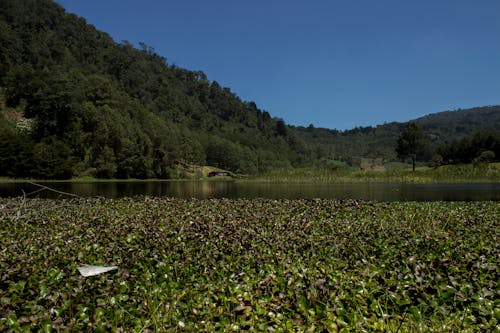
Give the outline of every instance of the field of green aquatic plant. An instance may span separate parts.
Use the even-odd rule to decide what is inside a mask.
[[[318,200],[225,200],[189,200],[142,197],[116,200],[94,199],[48,200],[0,199],[0,331],[58,330],[81,331],[262,331],[275,332],[306,331],[461,332],[498,331],[500,316],[499,260],[500,206],[498,202],[375,203],[355,201]],[[118,270],[91,277],[82,277],[76,268],[84,264],[118,266]]]

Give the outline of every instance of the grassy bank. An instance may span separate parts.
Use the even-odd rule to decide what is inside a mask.
[[[137,198],[114,200],[83,199],[67,200],[42,200],[0,199],[0,330],[30,330],[213,331],[363,331],[460,331],[471,332],[494,330],[500,319],[498,276],[498,235],[500,216],[499,204],[494,202],[446,203],[372,203],[353,201],[315,200],[196,200]],[[76,269],[81,264],[118,265],[120,270],[93,277],[82,278]]]
[[[6,183],[13,182],[17,183],[30,182],[42,183],[47,182],[61,182],[84,183],[90,183],[123,182],[158,182],[181,181],[190,181],[197,180],[210,181],[233,180],[238,177],[238,176],[230,172],[231,176],[222,176],[210,177],[208,173],[215,171],[227,171],[222,169],[209,166],[194,166],[189,168],[180,168],[171,174],[172,178],[166,179],[151,178],[145,179],[129,178],[125,179],[109,178],[97,178],[89,176],[79,177],[75,177],[68,179],[56,180],[58,179],[44,179],[22,178],[18,178],[0,177],[0,182]]]
[[[248,177],[248,180],[263,182],[307,182],[330,183],[451,183],[492,182],[500,182],[500,163],[493,164],[487,164],[475,165],[471,164],[465,165],[448,165],[435,168],[425,167],[417,168],[414,173],[411,169],[405,168],[396,168],[384,170],[356,170],[347,168],[335,170],[330,170],[318,168],[303,168],[277,169],[261,175]]]
[[[263,174],[253,175],[243,175],[233,174],[227,177],[208,177],[209,172],[223,170],[207,166],[199,167],[197,172],[192,173],[185,171],[176,173],[172,179],[102,179],[90,177],[77,177],[65,180],[16,179],[4,177],[0,177],[0,182],[35,182],[40,183],[49,182],[143,182],[187,181],[197,180],[210,181],[230,181],[234,180],[241,181],[284,183],[400,183],[463,183],[482,182],[487,183],[500,182],[500,163],[474,165],[470,164],[464,165],[448,165],[435,168],[425,167],[418,167],[414,173],[410,168],[399,167],[382,170],[361,170],[353,168],[341,168],[337,170],[330,170],[323,168],[308,167],[304,168],[297,168],[275,169]]]

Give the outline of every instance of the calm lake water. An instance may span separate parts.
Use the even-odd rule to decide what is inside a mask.
[[[286,199],[309,198],[349,199],[358,199],[382,201],[468,201],[487,200],[500,201],[500,183],[486,184],[345,184],[284,184],[252,183],[224,181],[170,181],[118,182],[97,182],[79,183],[65,182],[44,182],[40,184],[59,191],[71,193],[79,196],[88,197],[98,196],[112,198],[141,195],[186,198],[263,198]],[[0,183],[0,197],[13,197],[23,195],[23,191],[30,197],[52,198],[67,197],[67,196],[26,183]]]

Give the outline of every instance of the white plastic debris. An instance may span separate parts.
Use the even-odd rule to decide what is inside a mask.
[[[86,277],[91,276],[93,276],[108,272],[119,268],[116,266],[100,266],[86,265],[77,268],[82,276]]]

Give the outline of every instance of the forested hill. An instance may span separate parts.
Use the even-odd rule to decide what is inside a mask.
[[[392,122],[372,127],[358,127],[345,131],[308,127],[295,127],[294,131],[300,139],[306,142],[315,142],[316,150],[321,154],[325,153],[337,160],[341,160],[353,165],[357,165],[362,157],[381,158],[387,161],[396,160],[395,150],[397,139],[402,130],[406,127],[407,123]],[[479,133],[495,133],[496,137],[500,136],[500,106],[487,106],[468,109],[441,112],[432,114],[412,120],[421,127],[429,144],[426,149],[426,153],[420,156],[424,160],[429,160],[433,154],[445,146],[463,139],[469,139]]]
[[[500,131],[500,106],[490,106],[488,107],[479,107],[468,109],[460,109],[452,111],[448,111],[431,114],[414,120],[425,131],[431,135],[434,135],[442,141],[448,142],[470,136],[480,131]]]
[[[72,176],[90,176],[106,178],[166,178],[179,177],[179,166],[209,165],[240,173],[255,173],[279,167],[314,165],[330,167],[346,162],[355,165],[354,159],[365,156],[395,159],[395,142],[404,124],[395,123],[346,131],[288,126],[281,120],[258,108],[254,102],[243,101],[229,89],[209,80],[203,72],[183,69],[171,64],[143,42],[138,49],[128,42],[117,43],[107,34],[96,29],[82,18],[66,12],[61,6],[50,0],[0,0],[0,176],[48,178],[68,178]],[[437,144],[488,126],[499,129],[499,107],[471,110],[465,121],[455,116],[469,110],[428,116],[418,120]],[[492,113],[480,119],[475,117],[485,110]]]
[[[1,127],[0,176],[31,176],[45,178],[62,178],[74,175],[91,175],[99,177],[156,177],[163,178],[174,177],[175,164],[206,164],[243,173],[257,172],[276,167],[299,165],[311,161],[313,151],[300,141],[283,121],[271,117],[269,113],[258,109],[255,103],[243,101],[229,89],[209,80],[203,72],[186,70],[170,64],[150,47],[143,44],[137,49],[127,42],[117,43],[107,34],[97,30],[82,18],[66,13],[63,7],[49,0],[1,0],[0,5],[0,73]]]

